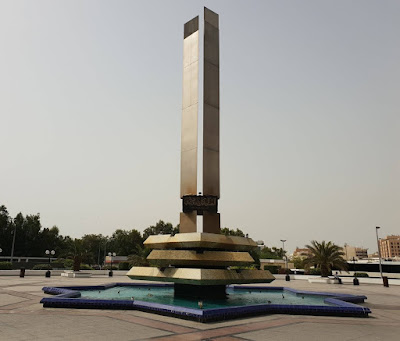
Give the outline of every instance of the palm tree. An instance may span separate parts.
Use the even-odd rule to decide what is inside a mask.
[[[326,277],[332,274],[332,269],[347,270],[347,264],[343,257],[344,254],[339,246],[331,242],[332,241],[327,242],[323,241],[320,243],[314,240],[310,244],[305,246],[310,250],[310,255],[304,262],[305,268],[310,268],[310,266],[315,266],[316,268],[321,270],[321,276]]]

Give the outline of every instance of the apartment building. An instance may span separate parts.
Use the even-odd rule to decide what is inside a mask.
[[[353,260],[353,258],[357,260],[364,259],[368,258],[368,249],[366,248],[352,246],[345,244],[342,250],[344,254],[344,256],[343,258],[347,261]]]
[[[400,257],[400,235],[391,235],[379,240],[379,244],[381,255],[382,258],[387,259],[392,259],[398,257]]]

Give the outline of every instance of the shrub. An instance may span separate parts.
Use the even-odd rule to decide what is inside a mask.
[[[129,262],[122,262],[118,264],[118,269],[121,270],[128,270],[130,269]]]
[[[256,269],[256,265],[254,264],[250,264],[252,265],[235,266],[230,266],[229,269],[232,270],[241,270]]]
[[[80,266],[80,270],[93,270],[93,268],[87,264],[85,264],[81,263]]]
[[[279,268],[280,268],[279,266],[267,265],[265,267],[264,265],[264,270],[268,270],[269,271],[273,274],[278,274]]]
[[[278,270],[278,274],[286,274],[290,273],[290,270],[288,269],[283,268],[279,267]]]
[[[72,269],[73,267],[74,262],[73,259],[65,259],[64,263],[64,267],[67,269]]]
[[[0,270],[11,270],[12,268],[12,263],[10,262],[0,262]]]
[[[354,277],[368,277],[370,276],[366,273],[360,272],[356,272],[354,275]]]
[[[310,269],[306,272],[306,274],[311,275],[321,275],[321,271],[320,269],[312,268]]]
[[[110,265],[106,265],[103,269],[110,270]],[[114,265],[112,266],[112,270],[118,270],[118,267]]]
[[[33,266],[33,270],[49,270],[49,269],[51,270],[52,269],[51,265],[50,268],[48,264],[37,264]]]
[[[64,263],[62,263],[55,261],[57,262],[51,262],[51,265],[53,269],[64,269],[65,267],[64,268]]]

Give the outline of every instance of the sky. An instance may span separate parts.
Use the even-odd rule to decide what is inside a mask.
[[[161,219],[178,225],[181,202],[179,195],[180,177],[180,136],[182,88],[183,23],[203,13],[204,5],[220,15],[220,143],[221,197],[219,203],[222,227],[239,228],[269,246],[281,246],[281,239],[287,239],[285,248],[291,251],[314,240],[367,247],[372,252],[376,252],[375,226],[381,226],[380,236],[400,233],[400,1],[154,1],[4,1],[0,3],[0,203],[7,207],[11,215],[40,213],[43,227],[58,226],[61,234],[76,237],[91,233],[109,235],[117,228],[143,230]]]

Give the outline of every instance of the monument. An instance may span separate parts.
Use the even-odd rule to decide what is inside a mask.
[[[175,235],[150,235],[143,244],[152,250],[148,257],[151,267],[133,267],[127,274],[130,278],[143,280],[173,282],[176,296],[199,298],[226,298],[226,285],[231,284],[256,283],[269,283],[275,279],[268,270],[247,269],[254,261],[249,252],[258,246],[251,238],[220,235],[220,215],[218,211],[218,201],[220,197],[219,119],[219,15],[204,7],[203,66],[203,170],[202,174],[203,186],[202,193],[198,193],[197,182],[199,85],[199,17],[195,17],[184,25],[183,55],[183,82],[181,152],[181,175],[180,194],[182,201],[179,233]],[[197,215],[203,216],[202,232],[198,232]]]

